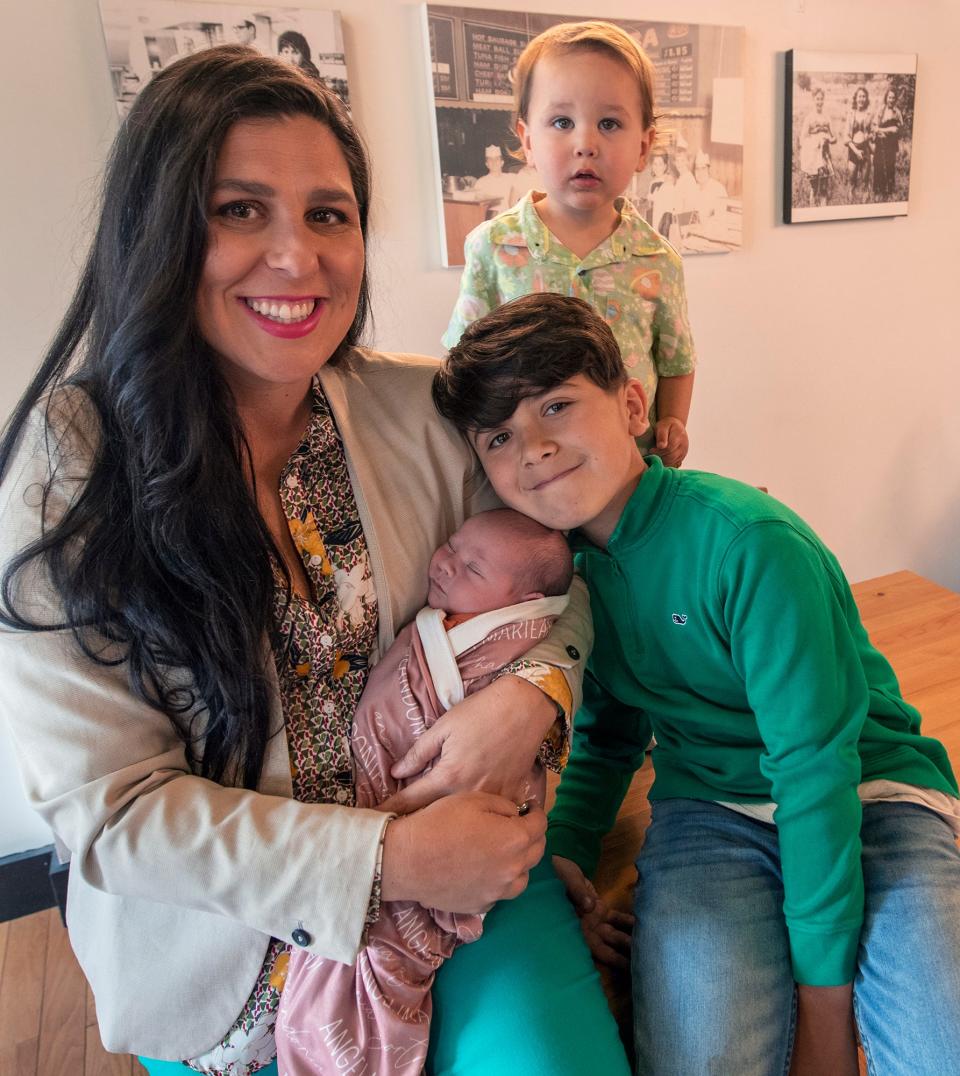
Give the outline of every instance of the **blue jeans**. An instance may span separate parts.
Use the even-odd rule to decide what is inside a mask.
[[[679,799],[656,802],[638,864],[633,951],[634,1026],[638,1076],[783,1076],[789,1069],[795,1017],[794,985],[782,908],[783,892],[776,828],[708,802]],[[950,827],[934,813],[913,804],[866,804],[861,832],[866,906],[854,984],[854,1009],[870,1074],[878,1076],[938,1076],[957,1071],[960,1058],[960,855]]]

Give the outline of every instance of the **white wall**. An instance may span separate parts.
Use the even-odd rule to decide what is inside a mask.
[[[960,36],[960,5],[954,0],[649,0],[606,0],[597,10],[613,15],[746,26],[747,126],[745,157],[745,241],[742,253],[687,260],[690,311],[701,361],[691,419],[691,465],[763,484],[812,522],[856,580],[907,567],[960,590],[960,423],[954,414],[960,381],[954,324],[960,221],[960,145],[956,124],[956,42]],[[4,2],[5,55],[0,77],[0,218],[2,225],[0,416],[11,409],[68,301],[91,228],[89,213],[99,167],[116,124],[95,0],[51,0],[15,5]],[[354,112],[373,153],[377,191],[371,248],[377,346],[439,354],[439,339],[456,294],[458,273],[441,268],[419,6],[394,0],[342,0]],[[791,49],[917,52],[920,56],[910,212],[907,218],[786,227],[779,222],[783,50]],[[0,741],[0,856],[43,843],[45,836],[10,780],[9,746]],[[583,12],[592,6],[571,0],[525,0],[529,10]],[[36,49],[42,19],[42,53]]]

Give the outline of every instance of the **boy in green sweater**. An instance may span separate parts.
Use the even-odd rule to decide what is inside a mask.
[[[587,304],[569,297],[537,293],[507,304],[471,325],[434,380],[437,410],[467,434],[502,501],[548,526],[569,531],[578,569],[590,588],[596,633],[571,753],[550,819],[548,845],[597,957],[627,942],[615,920],[606,920],[587,878],[653,734],[652,821],[637,863],[632,961],[638,1074],[752,1076],[793,1074],[856,1076],[855,1019],[872,1070],[889,1074],[942,1076],[960,1064],[960,799],[944,746],[920,734],[920,714],[903,700],[890,664],[870,644],[841,568],[809,526],[777,500],[749,486],[705,472],[666,470],[656,457],[642,458],[634,440],[647,427],[647,404],[639,383],[626,376],[612,332]]]

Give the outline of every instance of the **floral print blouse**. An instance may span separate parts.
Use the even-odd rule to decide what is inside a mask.
[[[294,798],[304,802],[355,805],[350,739],[351,724],[370,666],[377,656],[378,612],[369,557],[349,476],[343,446],[326,400],[315,381],[312,414],[306,433],[280,475],[280,498],[293,541],[301,557],[312,588],[312,600],[293,595],[289,601],[279,578],[274,603],[276,630],[274,653],[291,764]],[[267,1066],[275,1056],[274,1029],[289,956],[289,944],[272,938],[254,989],[232,1028],[211,1051],[185,1062],[191,1069],[217,1076],[247,1076]],[[545,763],[555,769],[564,763],[568,744],[566,717],[572,702],[566,680],[558,670],[522,659],[504,670],[531,680],[557,701],[559,716],[540,754]],[[377,869],[366,921],[371,924],[379,915],[380,875]]]

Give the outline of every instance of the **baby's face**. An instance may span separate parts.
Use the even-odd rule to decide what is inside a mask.
[[[432,556],[429,569],[428,605],[449,613],[472,613],[489,611],[540,596],[526,593],[523,589],[524,574],[514,566],[523,559],[513,555],[510,543],[516,539],[484,514],[470,518]]]

